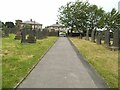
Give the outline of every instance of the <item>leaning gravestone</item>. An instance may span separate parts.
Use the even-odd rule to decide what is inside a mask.
[[[26,32],[24,28],[21,32],[21,43],[27,43],[26,38]]]
[[[109,30],[106,30],[105,33],[105,39],[104,43],[108,46],[110,46],[110,34]]]
[[[29,35],[27,39],[27,42],[30,43],[36,43],[35,32],[35,30],[30,30]]]

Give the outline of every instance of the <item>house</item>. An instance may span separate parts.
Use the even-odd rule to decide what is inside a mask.
[[[58,24],[58,22],[55,23],[57,24],[52,24],[52,25],[45,27],[47,28],[49,32],[56,31],[65,31],[65,27],[62,25]]]
[[[42,24],[39,23],[35,21],[32,21],[32,19],[29,21],[27,21],[21,22],[21,27],[23,27],[29,25],[30,25],[31,29],[35,29],[40,30],[38,29],[42,30]]]

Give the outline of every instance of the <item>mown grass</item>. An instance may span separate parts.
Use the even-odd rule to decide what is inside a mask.
[[[39,41],[38,39],[36,44],[22,44],[21,45],[20,40],[14,40],[15,35],[11,34],[9,38],[3,38],[2,41],[2,54],[1,52],[2,58],[2,77],[3,75],[2,80],[2,87],[5,88],[13,88],[27,73],[32,67],[34,65],[38,62],[41,56],[47,51],[49,47],[53,45],[57,38],[58,37],[48,37],[44,39],[40,40]]]
[[[89,41],[87,41],[83,39],[74,38],[70,38],[70,39],[72,42],[79,50],[89,63],[93,66],[100,75],[104,78],[111,88],[118,88],[118,51],[111,51],[106,48],[104,47],[106,46],[100,45],[95,44],[97,43],[93,43]]]

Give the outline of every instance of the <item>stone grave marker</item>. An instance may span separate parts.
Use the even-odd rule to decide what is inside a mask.
[[[97,34],[96,42],[98,45],[101,44],[102,36],[102,32],[100,31],[98,31],[98,36]]]
[[[9,30],[6,26],[4,29],[4,37],[9,37]]]
[[[105,39],[104,43],[108,46],[110,46],[110,34],[109,30],[106,30],[105,33]]]
[[[29,33],[29,37],[28,35],[27,42],[30,43],[36,43],[35,32],[36,34],[35,30],[30,30]]]
[[[95,30],[92,30],[91,39],[92,42],[95,42]]]
[[[20,30],[18,31],[17,32],[15,38],[16,40],[20,40],[21,38],[21,30]]]
[[[24,28],[21,32],[21,43],[27,43],[26,38],[26,32]]]
[[[86,35],[86,40],[89,40],[89,30],[87,30]]]
[[[120,49],[120,30],[114,30],[113,35],[113,44],[112,45],[114,49]]]

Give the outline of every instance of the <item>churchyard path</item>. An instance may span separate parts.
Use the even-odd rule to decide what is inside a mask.
[[[59,37],[57,41],[56,42],[45,55],[40,61],[37,65],[26,78],[18,87],[19,88],[106,88],[108,87],[101,77],[95,72],[93,68],[91,68],[91,67],[81,55],[77,53],[74,47],[66,37]]]

